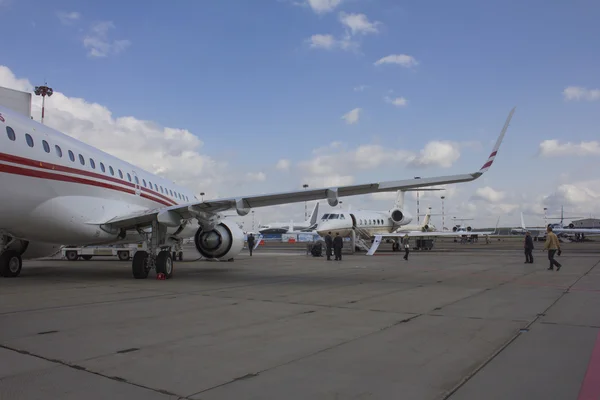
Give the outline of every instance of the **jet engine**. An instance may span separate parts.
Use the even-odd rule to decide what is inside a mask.
[[[568,228],[573,229],[575,228],[575,225],[572,223],[571,222],[568,226]]]
[[[411,222],[412,221],[412,217],[407,213],[398,208],[397,208],[390,210],[390,218],[396,226],[397,225],[405,225]]]
[[[227,260],[232,259],[243,250],[244,242],[244,235],[236,222],[224,220],[213,228],[215,229],[204,231],[200,226],[194,237],[194,243],[198,251],[204,258],[211,259],[223,259]]]

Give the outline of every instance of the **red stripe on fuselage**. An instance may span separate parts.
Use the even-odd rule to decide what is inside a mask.
[[[4,153],[0,153],[0,161],[5,161],[32,167],[75,174],[101,179],[135,188],[135,184],[116,178],[88,171],[40,161],[30,159]],[[178,204],[171,199],[156,192],[139,185],[140,189],[144,192],[149,193],[154,196],[160,198],[168,203],[167,205],[174,205]],[[162,203],[164,201],[158,201]]]
[[[119,186],[87,179],[42,171],[10,165],[0,164],[0,172],[43,179],[67,182],[87,185],[99,187],[112,190],[120,191],[129,194],[134,195],[135,191],[131,189],[125,188]],[[157,199],[143,193],[141,193],[140,196],[166,206],[172,206],[161,199]]]

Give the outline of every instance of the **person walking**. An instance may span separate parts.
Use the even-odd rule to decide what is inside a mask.
[[[561,250],[559,241],[557,236],[552,231],[552,227],[548,225],[547,230],[547,235],[544,247],[545,250],[548,250],[548,258],[550,262],[550,266],[549,266],[548,270],[553,270],[555,264],[558,272],[562,266],[559,262],[554,259],[555,254],[561,255]]]
[[[333,247],[335,256],[335,260],[342,260],[342,256],[343,240],[341,236],[339,236],[339,232],[337,232],[335,237],[333,240]]]
[[[402,240],[402,243],[405,250],[404,260],[408,260],[409,250],[410,250],[409,237],[406,233]]]
[[[252,255],[255,242],[255,239],[252,233],[250,233],[247,238],[248,247],[250,255],[251,257]]]
[[[524,243],[525,255],[526,259],[525,263],[533,263],[533,257],[532,253],[534,248],[533,240],[529,231],[527,231],[525,237]]]
[[[333,245],[333,240],[331,236],[331,232],[328,232],[328,233],[324,238],[326,246],[326,248],[327,260],[331,260],[332,249]]]

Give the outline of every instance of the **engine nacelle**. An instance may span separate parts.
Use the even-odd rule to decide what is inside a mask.
[[[412,217],[406,212],[405,212],[398,208],[394,208],[396,209],[392,209],[389,213],[390,218],[396,226],[397,225],[405,225],[411,222],[412,221]]]
[[[232,221],[222,220],[213,230],[203,231],[202,227],[199,227],[194,237],[194,243],[198,251],[204,258],[211,259],[223,259],[228,260],[233,258],[240,253],[244,245],[244,235],[242,231],[236,223]]]
[[[467,226],[466,229],[469,233],[472,229],[470,226]]]
[[[568,228],[573,229],[575,228],[575,225],[572,223],[571,222],[568,226]]]

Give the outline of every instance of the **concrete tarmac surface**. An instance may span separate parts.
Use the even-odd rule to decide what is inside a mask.
[[[258,251],[250,258],[246,250],[232,262],[176,261],[174,279],[158,281],[153,271],[147,280],[133,280],[129,262],[106,260],[76,261],[25,261],[20,278],[0,280],[0,399],[158,399],[332,399],[447,399],[456,400],[529,399],[598,399],[600,395],[600,251],[576,251],[588,244],[566,244],[560,271],[548,271],[546,253],[535,250],[535,265],[525,264],[521,248],[469,251],[468,247],[450,252],[412,252],[406,262],[400,253],[386,253],[379,256],[347,255],[339,262],[301,255],[284,255]],[[195,259],[198,253],[186,246],[185,259]]]

